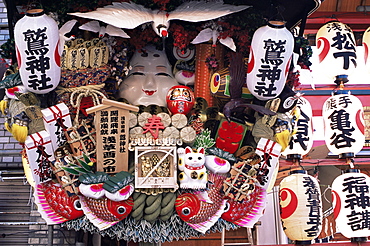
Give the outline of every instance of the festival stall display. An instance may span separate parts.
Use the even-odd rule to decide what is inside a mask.
[[[125,241],[158,242],[178,240],[241,227],[252,228],[264,212],[267,194],[275,183],[281,152],[306,154],[302,151],[296,151],[292,143],[299,143],[304,152],[310,148],[310,114],[305,102],[287,83],[293,46],[293,35],[280,23],[262,23],[256,26],[248,63],[249,33],[231,24],[229,16],[249,10],[249,6],[240,6],[204,1],[190,1],[167,10],[165,4],[153,10],[133,2],[113,3],[89,12],[71,12],[68,18],[76,18],[60,29],[47,26],[49,19],[41,11],[39,16],[26,18],[43,18],[43,22],[34,30],[26,26],[27,30],[19,29],[24,20],[20,20],[16,29],[19,66],[20,71],[6,77],[0,85],[13,94],[0,103],[0,110],[7,115],[6,127],[24,146],[24,160],[28,160],[34,183],[34,195],[38,210],[49,225],[58,224],[69,229],[82,230]],[[29,79],[37,69],[31,69],[29,60],[42,58],[49,63],[48,67],[57,78],[38,83],[45,88],[33,88]],[[39,34],[41,50],[29,51],[24,48],[24,36],[29,32]],[[305,177],[303,182],[296,182],[309,192],[317,190],[311,177]],[[311,226],[309,238],[299,238],[293,240],[310,240],[320,227],[320,213],[314,219],[316,224]],[[305,199],[306,211],[314,202],[319,209],[319,194]],[[199,27],[192,32],[185,30],[187,21]],[[48,202],[51,197],[57,197],[58,204]],[[28,91],[11,89],[23,85]],[[63,43],[61,53],[57,50],[58,42]],[[69,31],[77,38],[67,38]],[[44,66],[43,77],[49,76]],[[152,27],[140,26],[151,22]],[[51,29],[58,32],[47,33]]]

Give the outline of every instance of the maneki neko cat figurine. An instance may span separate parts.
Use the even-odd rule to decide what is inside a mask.
[[[178,168],[181,172],[179,174],[180,188],[187,189],[206,189],[207,181],[208,181],[207,170],[205,164],[205,149],[201,146],[197,151],[193,151],[188,145],[186,148],[179,148],[177,152],[179,160],[178,163]]]

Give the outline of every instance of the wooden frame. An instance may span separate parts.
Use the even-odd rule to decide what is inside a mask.
[[[177,188],[177,158],[176,147],[135,147],[135,188]],[[161,172],[162,167],[168,171],[167,173]]]

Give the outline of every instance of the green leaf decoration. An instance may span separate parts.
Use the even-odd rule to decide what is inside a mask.
[[[215,144],[215,140],[212,138],[211,137],[211,132],[209,129],[205,129],[198,135],[197,136],[194,142],[194,146],[192,147],[197,148],[202,147],[206,149],[210,148]]]
[[[92,166],[93,164],[93,163],[90,159],[86,154],[83,154],[84,161],[85,161],[88,166]]]
[[[78,161],[82,168],[84,168],[86,172],[92,172],[91,167],[92,166],[87,165],[89,164],[79,159],[78,160]]]
[[[62,169],[69,173],[73,174],[74,175],[79,175],[80,173],[76,170],[74,168],[66,167],[62,167]]]
[[[79,165],[72,163],[68,163],[69,167],[73,168],[77,167],[81,167]]]
[[[90,171],[88,171],[85,169],[81,167],[75,167],[74,169],[80,173],[85,173],[83,174],[87,173],[90,173]]]

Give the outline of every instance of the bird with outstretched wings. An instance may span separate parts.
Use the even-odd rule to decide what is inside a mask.
[[[152,10],[144,7],[144,6],[133,3],[123,2],[113,2],[112,5],[108,5],[102,8],[99,8],[94,11],[84,13],[78,12],[69,14],[76,16],[101,21],[119,28],[132,29],[140,25],[147,23],[151,23],[155,32],[162,37],[168,37],[168,30],[171,20],[179,20],[193,22],[200,22],[218,18],[230,14],[244,10],[252,6],[238,6],[226,4],[219,2],[191,1],[184,3],[171,12],[169,12],[158,10]]]

